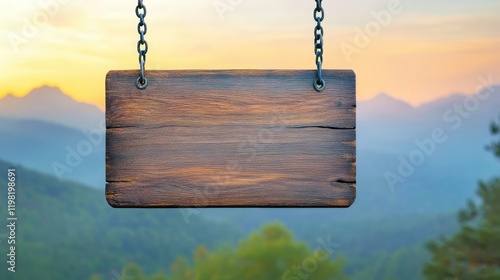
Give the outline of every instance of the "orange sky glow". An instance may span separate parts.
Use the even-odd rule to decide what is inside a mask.
[[[358,100],[368,99],[383,91],[415,106],[457,92],[472,94],[485,80],[491,83],[500,83],[500,30],[500,1],[428,1],[368,0],[362,2],[342,0],[325,2],[326,17],[324,21],[325,35],[324,69],[352,69],[357,73]],[[5,0],[0,6],[6,12],[0,20],[2,63],[0,79],[0,98],[10,93],[21,97],[40,85],[57,86],[78,101],[92,103],[104,109],[104,79],[109,70],[138,69],[136,46],[139,36],[137,32],[137,18],[134,12],[136,1],[118,1],[30,0],[10,5]],[[147,40],[149,44],[146,69],[314,69],[313,34],[314,23],[312,15],[315,1],[283,0],[266,1],[262,0],[193,0],[175,1],[145,0],[148,11],[146,19],[148,26]]]

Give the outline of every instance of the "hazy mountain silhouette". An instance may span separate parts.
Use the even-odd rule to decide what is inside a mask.
[[[396,114],[400,118],[410,118],[415,114],[415,110],[412,106],[405,102],[392,97],[385,93],[381,93],[369,100],[358,102],[357,107],[357,116],[358,120],[368,120],[375,116],[378,119],[392,119]]]
[[[500,164],[483,147],[490,142],[489,123],[500,116],[500,86],[493,86],[480,92],[481,96],[490,96],[486,99],[480,100],[475,104],[470,96],[457,94],[431,102],[415,108],[386,94],[382,94],[370,100],[358,102],[357,111],[357,178],[358,196],[353,206],[347,210],[338,210],[347,213],[341,217],[382,217],[415,213],[428,213],[448,211],[458,208],[475,191],[477,181],[498,174]],[[2,99],[0,104],[10,104],[10,111],[23,111],[24,115],[17,113],[19,118],[31,118],[35,120],[20,120],[4,119],[0,120],[0,135],[9,135],[0,139],[0,147],[10,147],[0,151],[0,158],[51,174],[55,174],[53,163],[57,162],[69,167],[72,171],[64,173],[64,178],[81,182],[97,188],[104,188],[105,151],[103,139],[99,145],[92,145],[92,153],[82,158],[82,162],[74,168],[66,163],[71,150],[76,151],[80,142],[92,142],[82,131],[47,122],[39,121],[48,118],[43,115],[41,109],[35,112],[24,112],[28,106],[45,105],[46,99],[35,101],[45,95],[52,95],[49,107],[59,110],[57,114],[53,113],[51,117],[59,122],[65,120],[64,125],[83,126],[79,123],[85,114],[93,115],[89,119],[96,121],[103,118],[103,113],[95,107],[78,103],[53,88],[43,88],[23,98],[15,98],[20,105],[15,104],[12,96]],[[412,174],[396,184],[389,184],[385,175],[389,172],[399,176],[398,169],[402,163],[401,157],[407,160],[411,153],[420,149],[416,142],[431,138],[435,129],[440,129],[446,137],[445,143],[435,143],[431,153],[425,156],[423,163],[413,168]],[[455,104],[462,105],[469,101],[467,117],[462,117],[454,111]],[[60,99],[64,106],[56,104]]]
[[[373,264],[380,270],[380,255],[407,246],[414,245],[454,229],[454,213],[477,188],[477,182],[499,174],[500,162],[482,148],[492,140],[488,128],[489,123],[500,116],[500,85],[483,90],[480,94],[489,98],[475,102],[470,96],[456,94],[414,107],[383,93],[368,101],[357,102],[357,183],[358,195],[354,205],[347,209],[194,209],[193,223],[194,229],[190,230],[185,226],[181,215],[173,209],[162,211],[118,210],[108,207],[104,200],[104,138],[90,138],[80,129],[98,128],[91,123],[104,118],[101,110],[86,110],[81,108],[98,108],[76,102],[56,89],[46,89],[53,95],[43,98],[43,94],[18,98],[9,95],[0,101],[0,115],[9,117],[0,117],[0,158],[47,173],[50,177],[19,168],[20,196],[24,218],[28,221],[20,236],[23,244],[43,243],[55,248],[65,239],[64,248],[72,248],[64,255],[52,255],[47,258],[70,260],[78,268],[78,258],[92,256],[96,248],[105,248],[110,255],[93,263],[105,272],[118,254],[129,260],[145,252],[152,258],[140,259],[149,262],[164,258],[165,249],[157,244],[181,244],[183,255],[193,250],[183,245],[189,240],[214,239],[214,223],[206,223],[203,218],[230,221],[246,231],[254,230],[264,223],[274,220],[282,221],[300,238],[314,242],[319,237],[330,236],[340,244],[339,253],[346,253],[353,270],[361,270]],[[421,149],[416,143],[430,139],[435,129],[441,129],[447,138],[443,143],[436,143],[432,150],[404,181],[390,187],[384,175],[387,171],[399,175],[400,157],[407,159],[410,154]],[[25,253],[26,264],[36,264],[47,251],[44,246],[25,247],[31,252],[29,257]],[[78,153],[80,143],[90,143],[91,152],[76,163],[72,151]],[[404,257],[399,256],[402,266],[417,262],[416,269],[420,269],[420,262],[411,249]],[[63,183],[57,181],[53,165],[56,161],[72,170],[63,174]],[[65,182],[73,179],[102,190],[85,190],[84,186]],[[46,223],[50,217],[61,222],[55,226],[45,227],[32,222]],[[137,229],[139,224],[154,229],[151,233],[139,227],[141,235],[135,236],[132,229]],[[169,229],[175,229],[174,241],[160,239],[169,236]],[[95,115],[87,125],[82,125],[86,114]],[[154,243],[136,242],[142,235]],[[456,106],[466,108],[462,115],[455,111]],[[13,165],[0,161],[3,170]],[[95,236],[103,236],[101,242],[95,243]],[[68,275],[75,275],[73,270],[63,270]],[[50,116],[54,121],[49,120],[50,110],[58,111]],[[75,258],[72,250],[80,252]],[[166,234],[153,235],[163,230]],[[35,105],[49,108],[37,109]],[[144,246],[129,246],[136,243]]]
[[[58,178],[63,181],[76,181],[97,188],[104,188],[105,182],[105,165],[104,158],[105,148],[104,133],[101,134],[101,140],[94,133],[91,140],[81,131],[64,126],[37,120],[24,120],[0,118],[0,158],[37,170]]]
[[[104,118],[104,112],[94,105],[78,102],[55,87],[44,86],[39,88],[33,89],[30,93],[23,97],[18,98],[10,94],[0,100],[0,117],[29,120],[39,120],[49,122],[66,126],[80,130],[98,128],[100,123]]]

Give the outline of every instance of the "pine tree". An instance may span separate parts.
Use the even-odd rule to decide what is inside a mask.
[[[480,182],[477,194],[480,202],[469,200],[466,207],[458,213],[458,219],[461,226],[459,232],[450,238],[441,237],[439,240],[428,243],[427,247],[432,254],[432,260],[424,267],[424,274],[427,279],[433,280],[454,279],[452,280],[467,279],[489,280],[500,279],[500,178],[496,178],[486,182]],[[496,156],[500,159],[500,139],[487,147]],[[491,131],[494,136],[500,136],[500,122],[491,124]]]

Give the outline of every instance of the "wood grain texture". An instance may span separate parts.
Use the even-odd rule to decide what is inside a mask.
[[[316,71],[302,70],[218,70],[190,71],[146,71],[149,87],[141,91],[134,86],[139,71],[110,71],[106,78],[106,199],[112,207],[206,207],[237,206],[274,207],[346,207],[352,204],[356,196],[355,115],[355,74],[347,70],[323,70],[327,88],[319,94],[312,86]]]

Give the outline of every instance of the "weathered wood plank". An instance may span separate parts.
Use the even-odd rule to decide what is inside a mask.
[[[228,70],[224,71],[147,71],[149,86],[145,91],[137,90],[134,85],[138,71],[113,71],[108,74],[106,82],[106,106],[107,144],[106,155],[107,201],[115,207],[291,206],[349,206],[355,197],[355,77],[352,71],[323,71],[327,86],[323,93],[314,92],[311,84],[315,76],[315,71],[277,70]]]

